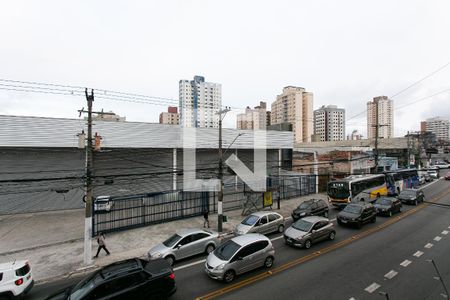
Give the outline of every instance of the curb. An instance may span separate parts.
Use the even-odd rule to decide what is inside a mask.
[[[64,241],[57,242],[30,247],[21,249],[17,249],[5,252],[0,253],[0,256],[14,254],[26,251],[34,250],[38,249],[43,248],[54,246],[68,243],[72,243],[80,241],[81,241],[85,238],[78,238],[76,239],[72,239]]]

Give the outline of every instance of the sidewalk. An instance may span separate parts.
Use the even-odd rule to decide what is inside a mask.
[[[83,265],[83,250],[84,210],[73,210],[67,211],[38,213],[4,216],[0,216],[0,262],[4,262],[25,259],[29,260],[33,270],[34,277],[37,283],[63,277],[77,272]],[[204,219],[200,216],[129,230],[107,234],[107,246],[111,253],[107,258],[102,250],[99,258],[94,261],[96,266],[103,266],[113,262],[134,257],[146,256],[150,247],[164,240],[178,229],[185,228],[202,228]],[[315,194],[281,201],[281,209],[277,210],[274,202],[273,210],[278,212],[284,216],[289,217],[293,209],[303,201],[312,198],[326,198],[325,194]],[[224,223],[223,229],[224,233],[231,232],[242,219],[241,210],[225,212],[228,217],[228,222]],[[211,229],[217,230],[217,214],[210,214],[210,221]],[[92,240],[92,252],[94,256],[97,246],[95,240]]]

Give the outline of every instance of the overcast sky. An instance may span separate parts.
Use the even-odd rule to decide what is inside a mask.
[[[450,61],[450,0],[436,1],[341,1],[187,1],[20,1],[3,1],[0,5],[0,78],[83,86],[169,98],[178,99],[178,80],[192,79],[194,75],[204,75],[207,81],[222,83],[222,104],[237,107],[255,106],[262,100],[272,103],[287,85],[301,86],[314,94],[314,109],[324,105],[333,104],[346,109],[347,119],[365,110],[366,104],[372,97],[382,95],[391,96],[432,72]],[[450,65],[418,85],[393,98],[395,110],[395,136],[401,136],[408,130],[418,130],[421,119],[437,116],[450,117],[450,91],[400,109],[405,104],[450,88]],[[0,114],[77,118],[77,110],[86,105],[83,97],[23,93],[0,90]],[[161,106],[97,100],[94,104],[96,110],[111,110],[131,121],[157,122],[159,113],[167,108]],[[358,128],[366,137],[366,115],[347,121],[347,133]],[[226,126],[234,128],[236,110],[226,118]]]

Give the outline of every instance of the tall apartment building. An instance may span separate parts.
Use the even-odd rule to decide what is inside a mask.
[[[324,106],[314,111],[314,135],[318,136],[320,141],[340,141],[345,139],[345,110],[337,107],[336,105],[327,105],[329,106]]]
[[[447,119],[440,117],[436,117],[432,118],[428,118],[425,122],[421,122],[421,130],[431,132],[435,134],[437,140],[449,141],[450,139],[450,124],[449,119]]]
[[[267,124],[267,119],[266,102],[261,101],[259,106],[257,106],[253,109],[247,106],[245,113],[237,115],[237,129],[241,129],[256,130],[254,129],[264,130],[269,124]]]
[[[367,102],[367,134],[369,139],[375,138],[376,133],[377,117],[378,119],[378,125],[382,125],[378,129],[378,138],[393,138],[394,134],[393,101],[386,96],[380,96],[378,97],[374,97],[372,101]],[[378,111],[378,117],[377,114],[377,109]]]
[[[185,127],[209,127],[218,128],[219,117],[216,113],[221,109],[221,85],[216,83],[205,82],[205,78],[201,76],[194,76],[194,80],[179,80],[179,98],[180,120],[180,124]]]
[[[180,123],[180,117],[178,113],[178,108],[169,106],[167,112],[162,112],[159,117],[159,122],[160,124],[179,125]]]
[[[313,133],[313,94],[300,87],[291,86],[283,87],[283,93],[277,96],[277,100],[272,103],[271,118],[271,125],[281,124],[282,123],[288,123],[292,124],[294,135],[294,139],[295,143],[307,142],[311,142],[311,136]]]

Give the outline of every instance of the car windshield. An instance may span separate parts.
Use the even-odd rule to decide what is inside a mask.
[[[92,276],[86,279],[81,281],[70,290],[70,300],[77,300],[82,299],[96,286],[95,282],[101,280],[101,276],[100,273],[97,273]]]
[[[361,212],[362,211],[362,207],[358,205],[347,205],[344,209],[343,211],[345,212],[357,214]]]
[[[310,202],[304,202],[298,206],[298,209],[303,209],[301,210],[308,209],[311,205],[312,203]]]
[[[301,219],[297,221],[291,226],[294,228],[301,231],[308,232],[311,228],[313,224],[313,223],[307,221],[303,219]]]
[[[250,226],[254,225],[259,219],[260,218],[254,215],[250,215],[246,217],[241,223],[241,224],[245,225]]]
[[[231,240],[229,240],[223,244],[214,251],[214,254],[219,258],[222,260],[228,260],[239,250],[240,246],[240,245]]]
[[[392,201],[391,199],[384,198],[381,198],[377,199],[375,203],[381,205],[389,205],[387,206],[391,205]]]
[[[405,190],[401,192],[399,196],[404,196],[408,197],[415,196],[416,194],[416,192],[411,190]]]
[[[172,235],[170,238],[169,238],[162,243],[167,247],[171,247],[177,243],[181,238],[182,237],[177,234]]]

